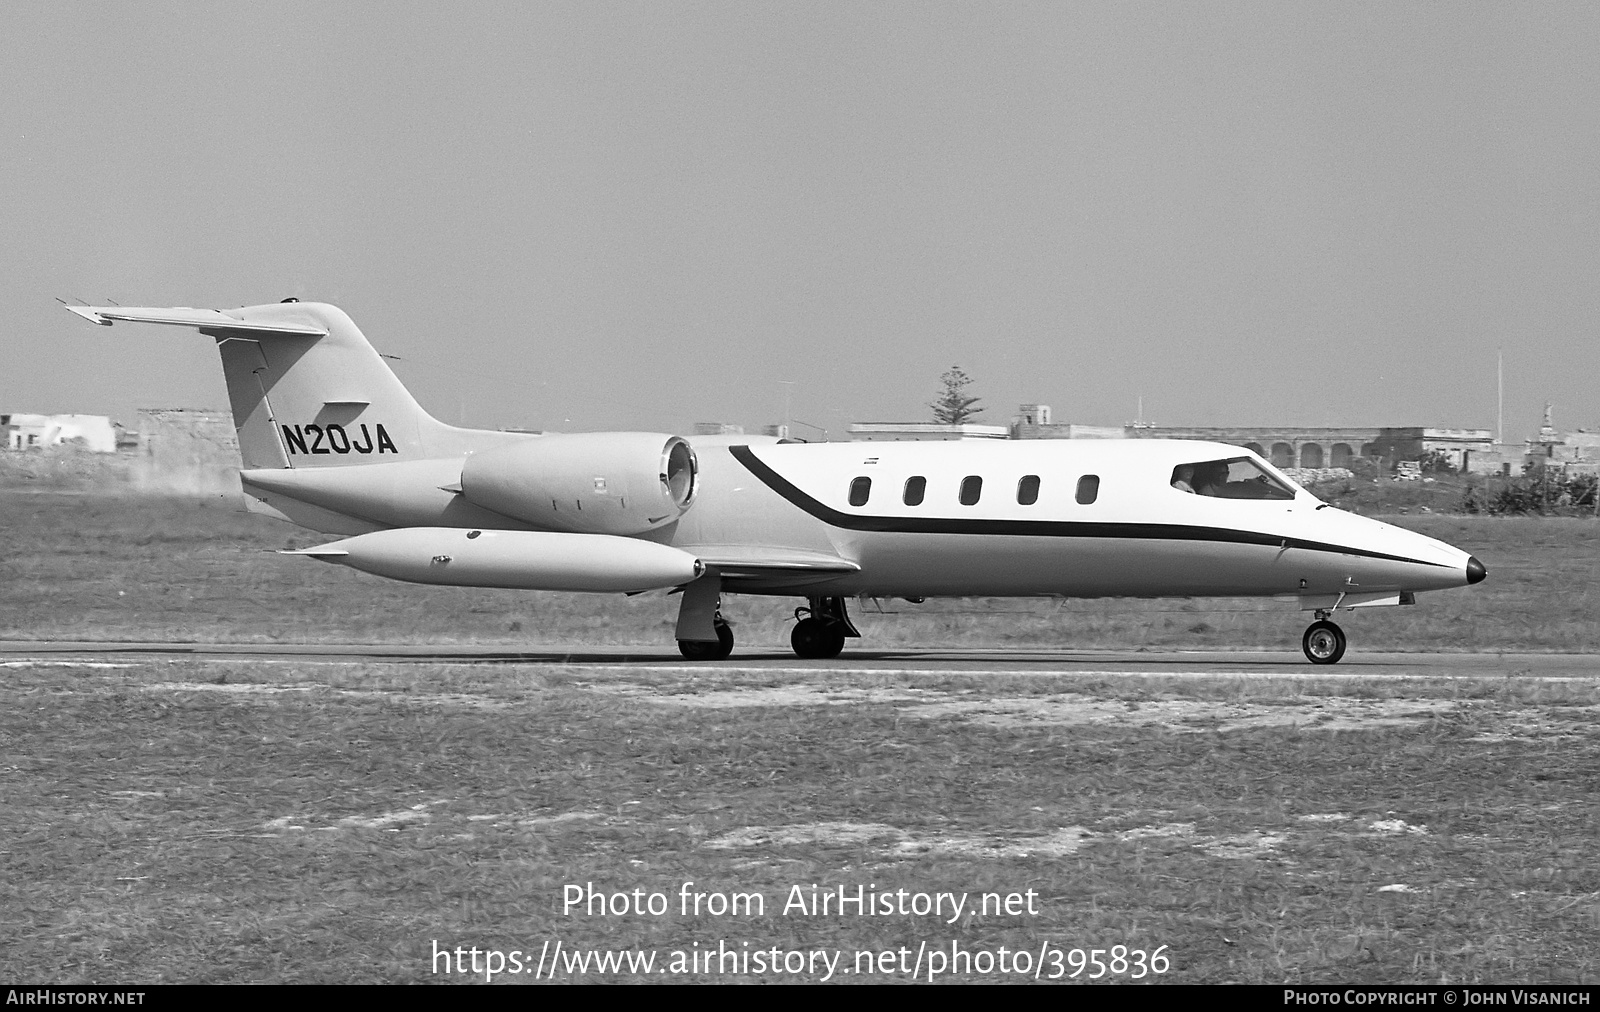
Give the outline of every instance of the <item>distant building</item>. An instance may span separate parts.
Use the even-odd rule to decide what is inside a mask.
[[[70,414],[52,415],[13,413],[0,416],[0,436],[8,450],[40,450],[63,444],[76,444],[91,452],[116,453],[119,441],[118,426],[105,416]]]
[[[1262,427],[1209,428],[1154,426],[1136,428],[1138,438],[1206,439],[1242,446],[1269,460],[1277,468],[1348,468],[1357,458],[1367,458],[1391,466],[1401,461],[1419,461],[1432,452],[1441,453],[1455,470],[1467,470],[1473,455],[1490,451],[1494,446],[1489,430],[1422,427]]]
[[[1239,446],[1253,451],[1282,469],[1348,468],[1358,458],[1368,458],[1391,466],[1400,461],[1417,461],[1434,451],[1442,454],[1456,470],[1499,471],[1504,461],[1487,430],[1423,427],[1207,427],[1165,426],[1142,422],[1124,426],[1090,426],[1052,421],[1048,405],[1022,404],[1012,426],[1012,439],[1153,438],[1206,440]]]
[[[1129,434],[1125,426],[1095,426],[1067,423],[1056,424],[1053,420],[1051,406],[1043,404],[1020,404],[1017,416],[1013,418],[1010,435],[1014,439],[1086,439],[1127,438]]]
[[[745,430],[742,425],[711,421],[693,423],[693,435],[743,435]]]
[[[950,425],[934,422],[887,422],[855,423],[849,429],[852,439],[880,441],[978,439],[1192,439],[1230,444],[1251,450],[1280,468],[1312,470],[1349,467],[1362,457],[1389,468],[1403,461],[1419,461],[1437,452],[1457,471],[1476,473],[1502,473],[1523,467],[1524,449],[1494,444],[1490,430],[1415,426],[1365,427],[1203,427],[1165,426],[1142,422],[1119,426],[1095,426],[1055,421],[1049,404],[1024,403],[1009,427],[985,425]],[[1600,433],[1571,434],[1558,438],[1553,436],[1540,445],[1539,453],[1566,466],[1600,466]]]
[[[1442,455],[1456,471],[1473,472],[1472,456],[1495,453],[1491,430],[1424,427],[1382,428],[1380,437],[1374,447],[1375,452],[1367,454],[1388,461],[1413,461],[1435,453]]]
[[[950,424],[935,422],[871,422],[850,424],[849,429],[851,439],[859,441],[927,441],[932,440],[1011,439],[1011,432],[1008,426],[969,424]]]
[[[1013,423],[1011,430],[1011,439],[1113,439],[1130,438],[1131,434],[1126,426],[1093,426],[1069,423],[1031,422],[1024,416]]]
[[[1503,475],[1520,474],[1526,462],[1527,449],[1524,443],[1491,443],[1488,449],[1477,449],[1468,454],[1465,466],[1461,470],[1465,473],[1484,475]]]
[[[1560,452],[1551,455],[1549,459],[1555,460],[1569,472],[1594,474],[1600,472],[1600,432],[1581,429],[1566,433],[1563,446]]]
[[[1130,427],[1129,432],[1133,438],[1166,438],[1207,440],[1237,445],[1253,451],[1279,468],[1348,468],[1355,459],[1362,457],[1381,458],[1380,443],[1384,429],[1361,427],[1185,427],[1153,425]]]
[[[1552,407],[1547,404],[1542,425],[1536,438],[1528,440],[1525,445],[1524,462],[1529,469],[1559,469],[1569,473],[1589,474],[1600,473],[1600,433],[1581,429],[1565,433],[1558,432],[1552,424]]]

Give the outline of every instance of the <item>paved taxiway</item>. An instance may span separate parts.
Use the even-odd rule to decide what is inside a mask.
[[[1121,651],[1006,649],[851,650],[830,661],[801,661],[786,651],[742,650],[726,661],[689,663],[674,650],[630,647],[529,648],[518,650],[499,645],[80,642],[70,641],[0,641],[0,667],[40,661],[100,661],[158,657],[170,659],[351,662],[364,661],[549,665],[554,667],[642,672],[727,674],[879,674],[890,672],[923,675],[976,674],[1078,677],[1131,676],[1155,677],[1357,679],[1386,678],[1501,678],[1600,681],[1600,655],[1548,653],[1388,653],[1351,651],[1338,666],[1312,666],[1299,654],[1285,651]]]

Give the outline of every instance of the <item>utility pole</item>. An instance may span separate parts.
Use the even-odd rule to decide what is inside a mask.
[[[1504,444],[1503,431],[1503,349],[1497,349],[1497,419],[1496,440],[1497,444]]]

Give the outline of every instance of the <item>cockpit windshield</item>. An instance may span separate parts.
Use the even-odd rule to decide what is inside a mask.
[[[1254,459],[1247,457],[1181,464],[1174,468],[1171,479],[1172,488],[1198,495],[1234,499],[1255,499],[1292,500],[1295,496],[1294,490],[1267,472]]]

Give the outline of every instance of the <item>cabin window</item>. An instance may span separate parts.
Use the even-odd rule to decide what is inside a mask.
[[[1076,502],[1085,505],[1094,503],[1097,499],[1100,480],[1099,475],[1084,475],[1078,480],[1076,491]]]
[[[918,506],[924,501],[926,487],[926,478],[922,476],[914,476],[906,480],[903,495],[903,503],[908,506]]]
[[[1026,475],[1018,482],[1017,497],[1018,505],[1032,505],[1037,502],[1040,486],[1040,477],[1036,475]]]
[[[848,500],[851,506],[858,507],[865,505],[870,497],[871,477],[862,476],[854,479],[850,484]]]
[[[981,496],[982,480],[981,476],[967,476],[961,481],[959,496],[960,503],[965,506],[975,505]]]
[[[1181,464],[1174,468],[1170,482],[1173,488],[1197,495],[1233,499],[1255,499],[1292,500],[1295,495],[1293,488],[1269,473],[1254,459],[1246,457]]]

